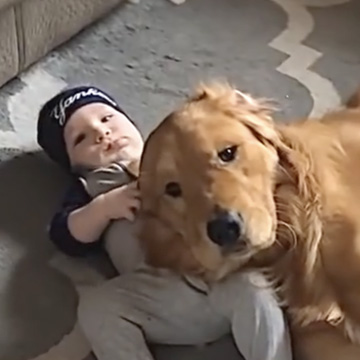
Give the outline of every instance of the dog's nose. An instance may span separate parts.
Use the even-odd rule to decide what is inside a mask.
[[[217,209],[214,214],[214,217],[207,224],[207,233],[209,238],[215,243],[220,246],[226,246],[235,244],[238,240],[243,229],[243,222],[241,216],[236,212]]]

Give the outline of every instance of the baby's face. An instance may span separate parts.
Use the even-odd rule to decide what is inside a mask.
[[[93,103],[84,106],[74,112],[66,124],[64,131],[64,136],[67,152],[72,166],[78,166],[92,169],[108,165],[113,162],[118,161],[131,161],[140,159],[143,149],[143,138],[138,130],[125,115],[117,111],[112,107],[102,103]]]

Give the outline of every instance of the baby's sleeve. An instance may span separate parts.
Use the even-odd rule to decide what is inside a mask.
[[[58,249],[70,256],[84,256],[98,252],[102,249],[102,239],[91,243],[85,243],[81,242],[71,235],[68,225],[68,218],[71,212],[88,204],[91,200],[91,198],[85,189],[82,183],[79,179],[74,179],[74,181],[66,193],[62,202],[59,208],[53,217],[50,224],[49,233],[50,238]]]

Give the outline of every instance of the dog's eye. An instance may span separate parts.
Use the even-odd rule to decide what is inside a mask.
[[[182,194],[181,188],[179,184],[175,182],[170,182],[166,184],[165,189],[165,193],[170,196],[176,198],[176,197],[180,197]]]
[[[237,146],[233,145],[233,146],[228,147],[218,152],[218,156],[222,162],[230,162],[234,160],[236,156],[237,150]]]

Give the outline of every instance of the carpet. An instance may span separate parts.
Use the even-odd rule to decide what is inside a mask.
[[[77,326],[76,309],[79,294],[110,275],[111,269],[106,262],[98,259],[83,261],[70,259],[58,253],[47,238],[47,225],[66,186],[67,177],[38,150],[35,139],[36,115],[39,108],[49,97],[68,85],[93,84],[110,91],[138,124],[145,137],[160,120],[181,101],[197,81],[215,77],[226,78],[245,91],[274,99],[279,105],[278,118],[286,118],[320,114],[337,106],[359,86],[360,62],[360,49],[358,39],[358,22],[360,11],[360,2],[343,0],[190,0],[178,7],[164,0],[144,0],[138,4],[128,4],[84,31],[0,89],[0,356],[0,360],[76,360],[93,359],[88,346]],[[205,348],[175,347],[156,347],[155,352],[158,359],[210,360],[226,355],[229,359],[240,359],[229,337]]]

